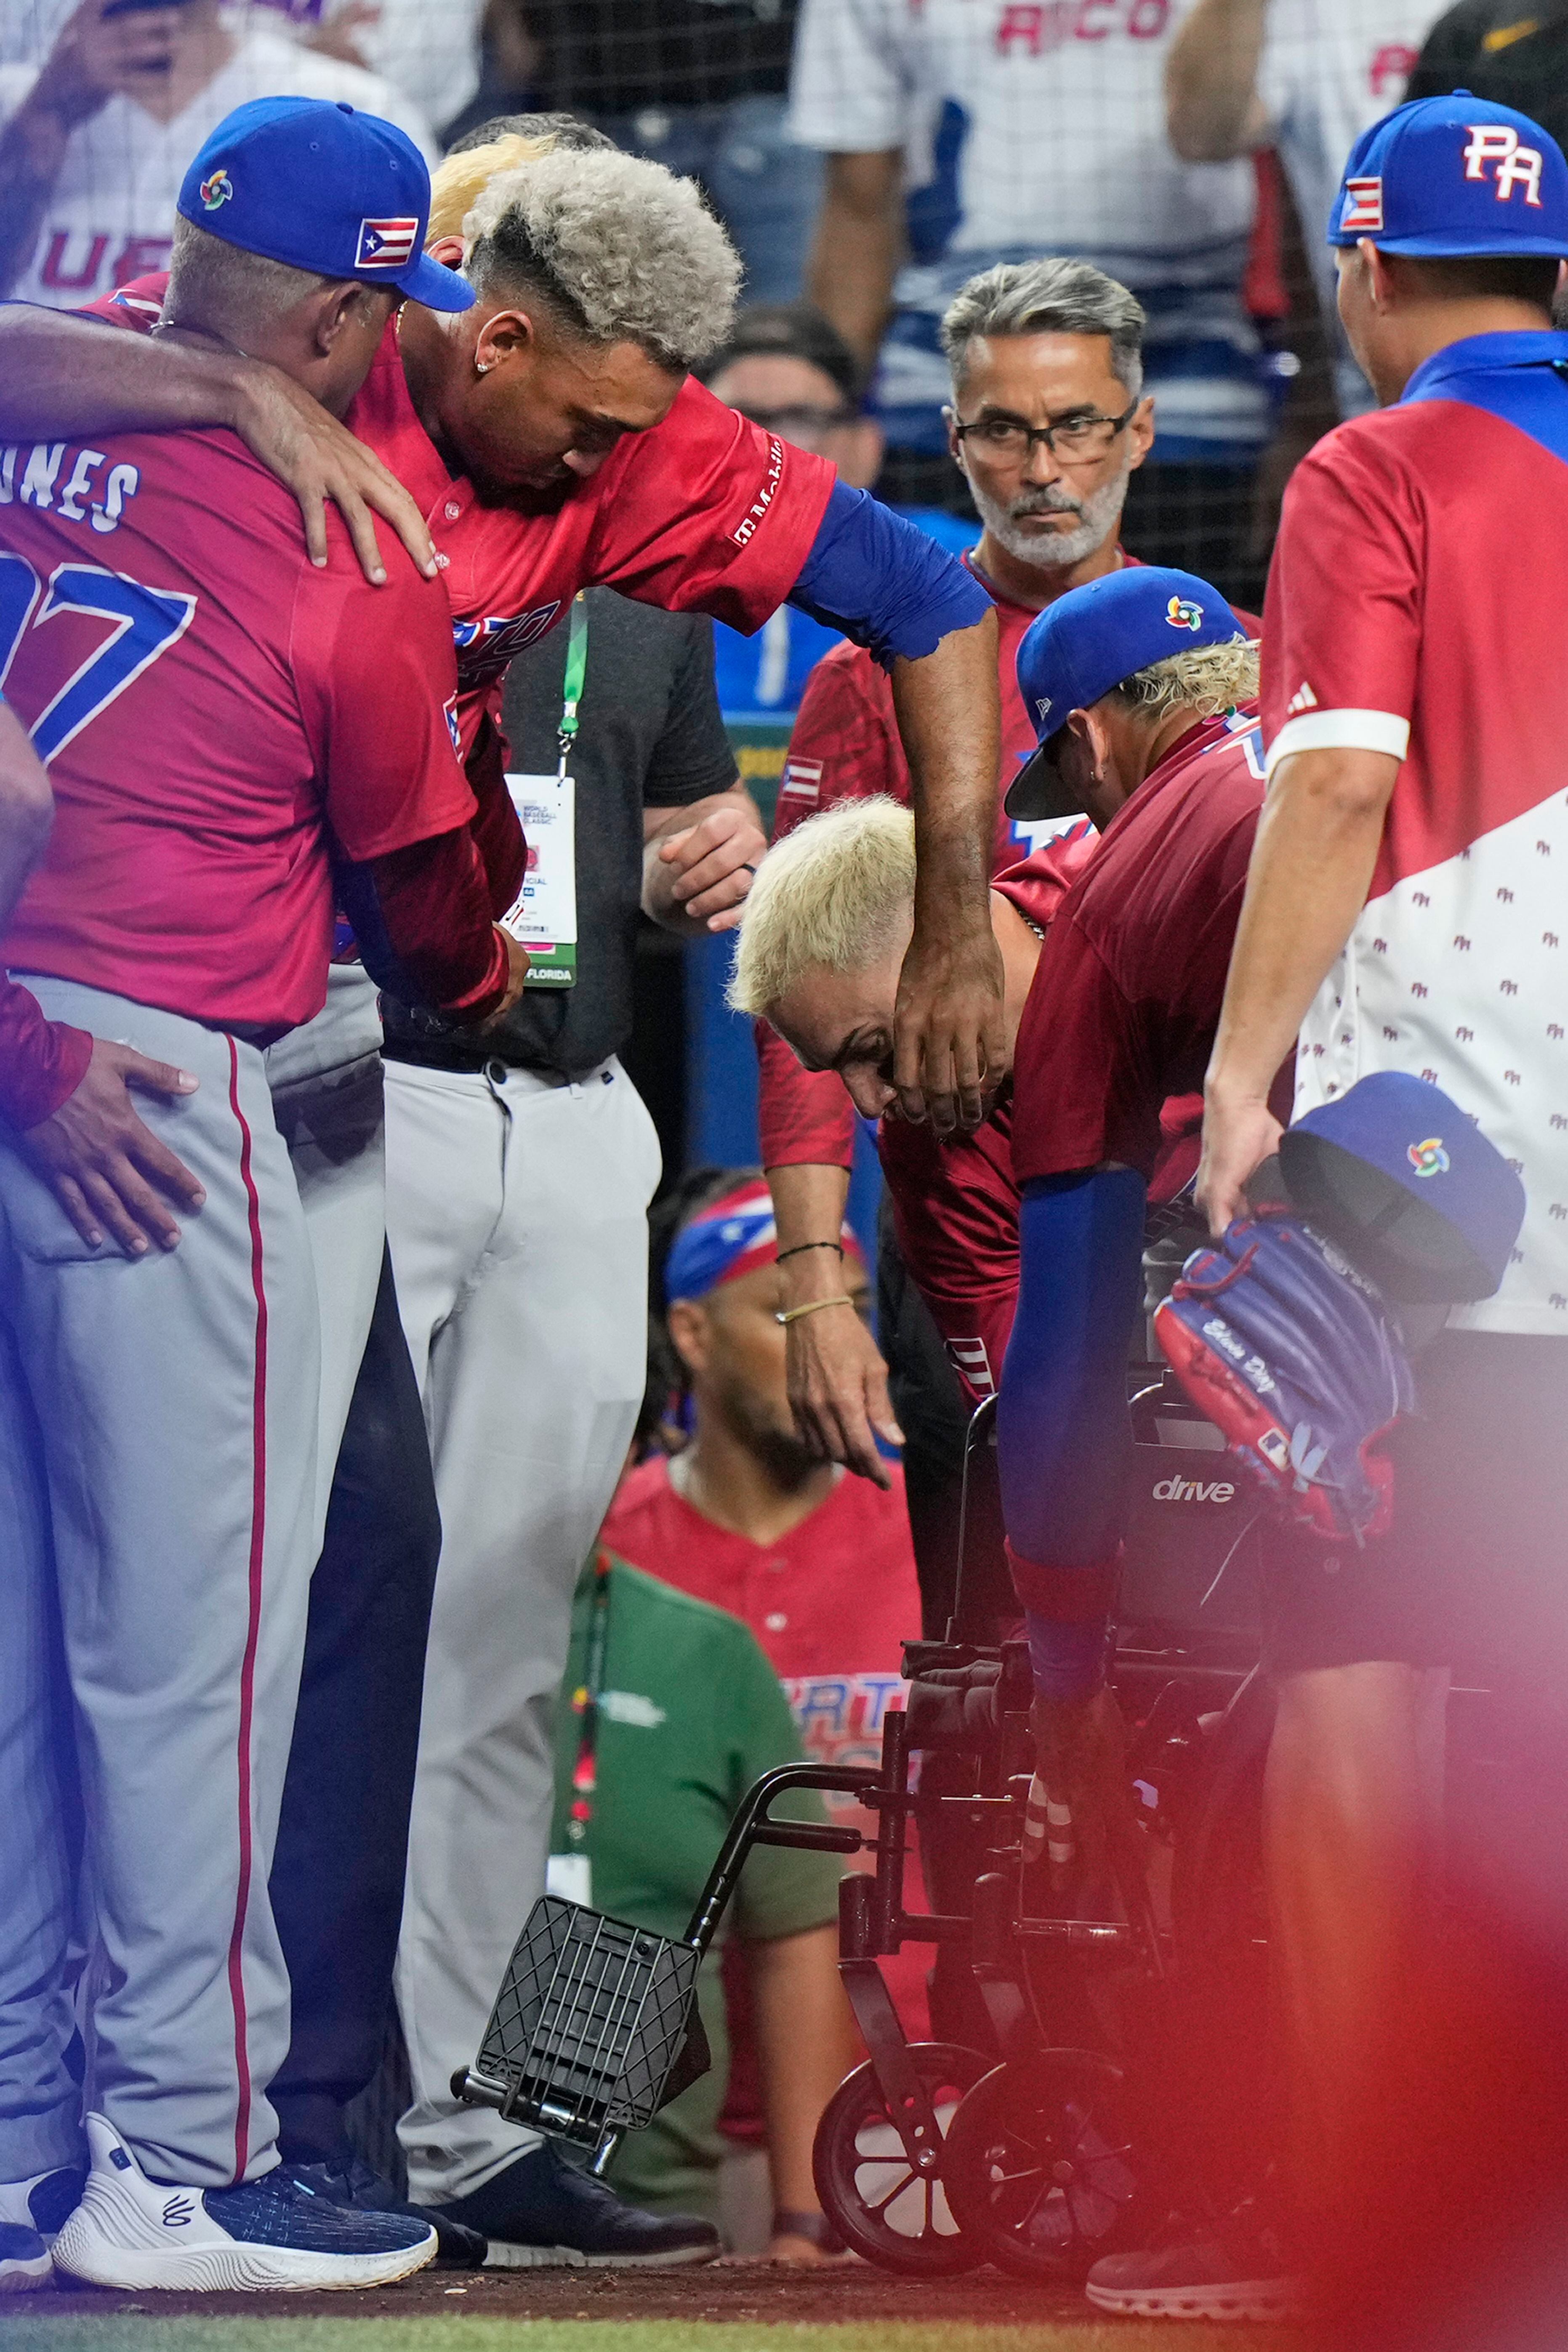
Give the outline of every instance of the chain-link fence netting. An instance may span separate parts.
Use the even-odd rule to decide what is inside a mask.
[[[1260,598],[1282,483],[1303,448],[1370,394],[1339,334],[1323,223],[1348,151],[1364,127],[1414,89],[1466,85],[1556,117],[1565,37],[1502,0],[1468,0],[1440,21],[1433,0],[5,0],[0,9],[0,281],[15,298],[74,308],[163,264],[182,171],[228,108],[265,93],[340,98],[399,121],[432,157],[499,115],[569,111],[627,148],[699,179],[742,256],[748,305],[809,301],[841,339],[819,393],[784,403],[800,436],[824,442],[826,412],[861,417],[878,436],[871,478],[890,500],[963,523],[976,517],[969,483],[950,453],[951,372],[941,344],[941,317],[965,282],[992,264],[1059,256],[1088,263],[1132,291],[1142,310],[1142,390],[1153,398],[1154,441],[1142,456],[1124,436],[1124,543],[1131,552],[1199,570],[1254,608]]]

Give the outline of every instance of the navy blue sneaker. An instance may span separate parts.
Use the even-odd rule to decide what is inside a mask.
[[[416,2206],[399,2195],[395,2186],[346,2145],[330,2158],[306,2164],[293,2163],[289,2168],[295,2179],[338,2203],[363,2210],[399,2214],[435,2228],[437,2235],[436,2267],[473,2271],[484,2267],[488,2248],[484,2235],[438,2210]]]
[[[489,2267],[630,2266],[666,2267],[710,2262],[721,2251],[719,2232],[711,2223],[690,2216],[657,2216],[630,2206],[603,2183],[568,2163],[547,2140],[477,2190],[429,2211],[441,2224],[457,2220],[489,2239]]]
[[[386,2285],[417,2272],[435,2258],[436,2229],[410,2216],[362,2210],[338,2204],[280,2166],[258,2180],[214,2190],[147,2179],[108,2119],[91,2113],[86,2119],[91,2165],[81,2200],[54,2241],[53,2265],[65,2278],[124,2290],[236,2291],[319,2290]]]
[[[66,2168],[16,2182],[0,2182],[0,2294],[49,2287],[53,2282],[52,2246],[58,2232],[81,2199],[85,2176],[81,2169]]]

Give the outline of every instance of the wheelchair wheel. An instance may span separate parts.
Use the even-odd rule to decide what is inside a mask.
[[[885,2270],[910,2276],[948,2277],[975,2267],[984,2257],[961,2235],[941,2180],[919,2176],[905,2151],[871,2064],[868,2061],[848,2074],[822,2115],[814,2144],[814,2177],[823,2208],[838,2234],[857,2252]],[[931,2042],[910,2044],[910,2057],[944,2131],[961,2099],[985,2070],[985,2058],[958,2045]]]
[[[1003,2064],[984,2076],[963,2100],[947,2135],[942,2175],[959,2226],[978,2256],[1026,2279],[1061,2284],[1080,2282],[1101,2256],[1131,2246],[1147,2222],[1140,2162],[1126,2123],[1120,2069],[1092,2053],[1050,2050],[1020,2064]]]

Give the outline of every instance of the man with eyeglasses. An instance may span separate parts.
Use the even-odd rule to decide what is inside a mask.
[[[1016,686],[1016,654],[1030,622],[1063,594],[1134,562],[1120,546],[1119,524],[1130,480],[1154,440],[1154,402],[1142,392],[1142,309],[1128,289],[1087,263],[1052,258],[989,268],[963,287],[942,323],[952,388],[946,415],[950,453],[965,476],[984,528],[964,562],[996,603],[1003,727],[993,871],[1014,866],[1064,828],[1010,820],[1001,803],[1021,761],[1036,751],[1036,728]],[[790,1394],[802,1434],[826,1456],[885,1484],[877,1439],[907,1441],[904,1470],[928,1619],[940,1628],[952,1571],[965,1405],[930,1317],[909,1284],[887,1228],[879,1247],[879,1328],[888,1362],[857,1317],[829,1307],[789,1325]],[[789,1306],[803,1306],[832,1296],[829,1252],[804,1247],[838,1231],[855,1135],[853,1110],[834,1076],[805,1073],[776,1034],[760,1027],[762,1146],[780,1231]],[[883,793],[907,803],[910,788],[887,695],[870,667],[847,644],[823,659],[809,683],[793,737],[775,824],[775,839],[836,802]]]

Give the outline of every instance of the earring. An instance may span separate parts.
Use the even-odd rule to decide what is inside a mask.
[[[489,373],[491,362],[475,361],[476,373],[481,376]]]

